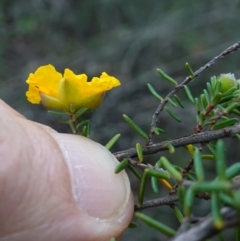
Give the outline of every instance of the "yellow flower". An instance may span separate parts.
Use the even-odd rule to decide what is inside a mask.
[[[118,79],[103,72],[99,78],[95,76],[89,83],[87,80],[87,76],[84,74],[77,75],[73,73],[70,69],[65,69],[64,75],[56,71],[57,70],[53,66],[49,64],[38,68],[35,73],[31,73],[26,81],[29,86],[29,88],[26,94],[28,101],[34,104],[38,104],[41,102],[46,108],[64,111],[68,112],[73,113],[80,109],[80,108],[85,107],[91,110],[97,108],[101,103],[103,99],[105,92],[117,86],[121,85]]]

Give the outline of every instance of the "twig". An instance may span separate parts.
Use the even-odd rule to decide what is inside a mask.
[[[135,206],[135,210],[140,210],[153,207],[158,206],[169,205],[173,204],[173,203],[178,201],[179,199],[177,194],[172,194],[174,195],[169,195],[165,197],[151,200],[147,201],[146,201],[140,206],[135,205],[137,206]]]
[[[213,224],[213,220],[212,216],[209,216],[205,218],[200,222],[199,222],[189,229],[185,231],[178,234],[178,235],[168,241],[184,241],[188,240],[195,241],[202,241],[206,239],[211,237],[220,232],[224,229],[230,228],[236,226],[240,224],[240,217],[239,213],[235,210],[229,207],[223,207],[221,211],[222,217],[224,221],[224,227],[221,229],[217,229]]]
[[[154,130],[153,132],[154,127],[156,127],[159,116],[164,107],[167,103],[168,102],[168,98],[170,98],[175,94],[193,79],[197,77],[205,70],[213,65],[219,60],[224,57],[237,50],[240,46],[240,41],[236,43],[229,47],[220,54],[214,58],[202,67],[193,73],[193,76],[189,76],[181,83],[172,90],[164,99],[159,105],[156,110],[153,116],[152,121],[150,125],[150,129],[148,145],[152,145],[153,144],[153,140]]]
[[[143,147],[143,154],[146,155],[150,154],[154,154],[161,151],[168,150],[167,144],[170,143],[176,148],[188,145],[189,144],[195,144],[207,142],[214,140],[216,140],[222,138],[234,137],[236,134],[240,134],[240,124],[238,124],[233,126],[217,130],[211,131],[202,132],[198,134],[186,136],[171,140],[169,140],[154,144],[151,145],[146,147]],[[135,148],[132,148],[114,153],[115,157],[120,161],[125,158],[132,158],[137,156],[136,150]]]

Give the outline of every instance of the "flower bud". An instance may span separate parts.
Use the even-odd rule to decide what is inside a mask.
[[[221,87],[220,89],[222,93],[226,92],[227,91],[233,87],[237,85],[236,79],[234,75],[234,74],[229,73],[227,74],[221,74],[217,80],[221,82]]]

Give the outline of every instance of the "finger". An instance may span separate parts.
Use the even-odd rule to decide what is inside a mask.
[[[21,114],[12,108],[8,105],[2,100],[0,98],[0,111],[1,111],[13,116],[23,118],[25,119],[25,117]]]
[[[126,228],[131,219],[133,211],[133,200],[128,179],[125,171],[117,175],[113,171],[118,162],[113,155],[100,145],[86,138],[77,136],[60,134],[47,131],[40,126],[21,118],[15,118],[0,111],[0,157],[0,239],[13,241],[22,240],[49,240],[68,241],[108,240],[112,237],[119,237]]]

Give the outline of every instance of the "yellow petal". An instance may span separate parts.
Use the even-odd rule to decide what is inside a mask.
[[[30,84],[28,91],[26,92],[27,100],[33,104],[39,104],[41,100],[39,93],[39,89],[34,86],[31,86]]]
[[[39,90],[39,92],[45,93],[45,94],[57,97],[58,93],[58,87],[59,83],[62,78],[62,75],[58,72],[56,70],[53,66],[49,64],[49,65],[42,66],[37,69],[34,74],[31,73],[26,81],[29,85],[37,87]]]

